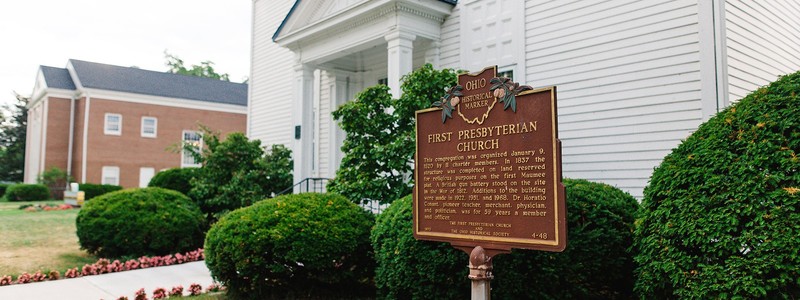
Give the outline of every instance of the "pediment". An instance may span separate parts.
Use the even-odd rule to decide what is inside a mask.
[[[273,38],[277,38],[291,33],[315,23],[328,19],[346,11],[351,8],[370,1],[368,0],[316,0],[314,1],[299,1],[284,21],[285,22]]]

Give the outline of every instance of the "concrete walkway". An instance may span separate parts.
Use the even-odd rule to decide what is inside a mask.
[[[173,286],[182,285],[184,288],[184,294],[188,294],[188,288],[190,284],[195,283],[200,284],[204,291],[213,281],[204,261],[176,265],[143,269],[69,279],[64,279],[34,283],[0,286],[0,299],[27,299],[96,300],[100,299],[113,300],[125,295],[130,299],[134,299],[134,293],[141,288],[145,289],[148,299],[152,299],[152,291],[160,287],[164,288],[169,292]]]

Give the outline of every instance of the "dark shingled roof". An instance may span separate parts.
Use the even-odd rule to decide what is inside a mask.
[[[45,82],[48,87],[62,89],[71,90],[75,90],[76,88],[72,79],[67,69],[51,67],[47,66],[39,66],[45,80]]]
[[[236,105],[247,106],[247,85],[214,79],[161,72],[89,62],[71,59],[70,62],[73,67],[81,85],[86,88],[90,88],[174,98],[178,98]]]

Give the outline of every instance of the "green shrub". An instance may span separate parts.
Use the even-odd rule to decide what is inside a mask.
[[[0,183],[0,198],[4,197],[6,193],[7,189],[10,185],[11,184]]]
[[[412,203],[412,196],[410,195],[395,201],[378,216],[377,223],[370,237],[375,253],[377,264],[375,272],[375,283],[380,297],[387,299],[465,299],[469,298],[470,288],[470,282],[467,278],[468,272],[468,255],[464,252],[456,249],[446,243],[423,241],[415,240],[413,236]]]
[[[129,189],[106,194],[87,202],[78,214],[76,222],[80,247],[95,255],[102,257],[143,256],[162,255],[189,251],[201,247],[203,242],[203,217],[198,207],[188,197],[175,191],[159,188],[144,188],[140,189]]]
[[[292,177],[291,173],[293,166],[290,149],[282,145],[273,145],[268,152],[264,151],[259,140],[249,140],[243,133],[235,132],[228,135],[224,141],[220,141],[218,134],[210,132],[207,128],[203,128],[203,141],[206,146],[201,154],[196,153],[196,157],[202,161],[203,167],[195,173],[195,177],[191,183],[192,187],[189,196],[198,202],[202,211],[206,213],[209,223],[215,222],[219,217],[232,210],[251,205],[285,189],[292,185]]]
[[[358,93],[354,101],[349,101],[332,112],[332,116],[346,133],[342,148],[344,156],[333,180],[329,181],[327,187],[328,191],[338,193],[358,203],[367,200],[377,200],[381,203],[389,203],[411,192],[412,188],[408,174],[412,171],[412,160],[416,151],[415,136],[415,111],[431,107],[432,103],[444,96],[447,89],[457,84],[457,76],[455,71],[451,69],[435,70],[431,64],[426,64],[403,77],[401,86],[402,96],[398,99],[393,99],[387,86],[381,85],[370,87]]]
[[[192,187],[190,182],[192,178],[194,178],[200,169],[196,168],[170,168],[172,169],[165,170],[158,173],[152,178],[148,184],[148,187],[158,187],[178,191],[187,196]]]
[[[56,167],[52,167],[39,175],[37,178],[37,182],[43,184],[47,186],[50,192],[50,198],[57,200],[63,200],[64,192],[66,189],[67,183],[73,179],[68,175],[66,171]]]
[[[227,214],[214,225],[207,234],[205,246],[206,263],[215,279],[229,288],[229,293],[241,298],[262,299],[270,297],[311,298],[321,296],[349,298],[373,293],[371,280],[374,269],[374,263],[369,240],[369,232],[374,222],[372,215],[340,195],[308,193],[282,196],[258,202],[251,206],[235,210]]]
[[[89,200],[102,195],[115,191],[122,190],[122,187],[117,185],[102,184],[80,183],[79,186],[79,190],[84,192],[84,199]]]
[[[514,250],[511,254],[498,256],[494,261],[495,277],[493,284],[494,295],[499,299],[627,299],[633,297],[634,271],[633,253],[629,253],[633,243],[634,221],[638,206],[637,200],[629,194],[609,185],[577,179],[563,179],[566,189],[568,238],[566,250],[560,253],[538,251]]]
[[[494,258],[494,279],[491,284],[493,297],[497,299],[590,299],[594,298],[615,299],[630,298],[632,294],[634,261],[628,250],[632,244],[634,216],[637,209],[637,202],[632,196],[608,185],[580,180],[565,179],[567,204],[568,245],[565,251],[560,253],[524,250],[515,250],[510,254],[499,255]],[[376,253],[377,266],[375,280],[380,296],[390,299],[444,299],[467,298],[470,291],[470,282],[467,278],[468,255],[456,250],[448,244],[413,240],[412,232],[412,199],[408,196],[395,202],[380,215],[371,239]]]
[[[29,201],[46,200],[50,199],[50,192],[46,185],[42,184],[15,184],[8,187],[6,191],[5,196],[9,201]]]
[[[732,298],[753,299],[800,297],[800,191],[800,98],[800,72],[782,77],[768,86],[759,89],[714,116],[669,154],[655,170],[644,193],[643,207],[636,233],[636,243],[639,253],[636,258],[638,264],[636,290],[642,298],[685,298],[708,299]]]

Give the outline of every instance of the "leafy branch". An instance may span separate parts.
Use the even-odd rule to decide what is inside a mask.
[[[492,91],[494,96],[504,103],[504,111],[511,107],[512,111],[516,112],[516,96],[523,91],[534,89],[530,86],[526,85],[521,85],[516,82],[512,82],[510,78],[502,77],[503,78],[495,77],[490,80],[491,88],[490,86],[490,91]]]
[[[461,85],[457,85],[450,88],[447,92],[444,97],[442,97],[441,101],[437,101],[432,104],[433,107],[438,107],[442,108],[442,121],[444,124],[448,117],[452,119],[452,112],[454,109],[454,107],[458,105],[463,94],[462,92],[463,88]]]

